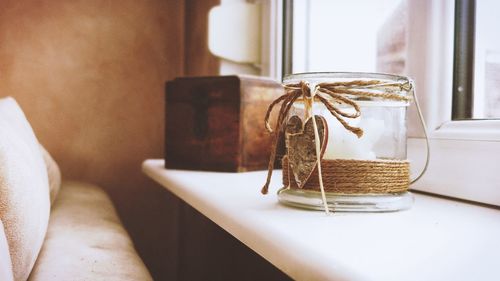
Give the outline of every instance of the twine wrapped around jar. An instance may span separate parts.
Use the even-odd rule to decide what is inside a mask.
[[[376,80],[355,80],[344,82],[320,83],[311,88],[308,82],[302,81],[298,83],[284,85],[286,93],[270,104],[265,119],[266,128],[269,132],[273,132],[269,124],[269,120],[272,110],[277,104],[281,103],[274,132],[274,139],[268,169],[267,179],[261,191],[263,194],[267,194],[274,165],[279,134],[283,133],[289,112],[295,102],[301,100],[312,107],[315,101],[322,103],[330,113],[347,130],[353,133],[360,139],[363,135],[363,128],[352,126],[345,120],[357,118],[361,115],[361,110],[355,99],[359,100],[374,99],[409,102],[411,98],[398,94],[398,91],[409,91],[413,88],[411,82],[407,80],[401,83]],[[312,190],[320,189],[327,213],[328,211],[324,191],[346,194],[388,193],[407,191],[410,182],[408,161],[394,160],[346,160],[342,159],[330,160],[321,160],[321,153],[318,129],[315,118],[311,118],[314,124],[314,131],[316,150],[316,160],[317,166],[302,188]],[[284,183],[288,183],[288,188],[300,188],[296,182],[290,177],[290,168],[286,155],[283,161],[283,175]],[[350,112],[339,106],[351,108]],[[306,117],[311,117],[310,113],[306,112]]]
[[[409,162],[404,160],[363,160],[341,159],[321,159],[323,183],[325,192],[330,192],[338,194],[380,194],[401,193],[407,191],[410,183],[410,169]],[[287,183],[290,188],[300,188],[292,178],[287,157],[285,156],[282,161],[283,171],[283,183]],[[318,174],[317,169],[315,169],[308,180],[302,188],[308,190],[320,191],[319,187]]]

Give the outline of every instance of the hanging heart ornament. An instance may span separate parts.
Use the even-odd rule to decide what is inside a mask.
[[[303,188],[303,187],[312,174],[317,165],[318,160],[316,154],[316,148],[314,126],[312,117],[308,118],[304,124],[299,116],[293,115],[288,121],[285,130],[287,153],[289,167],[292,171],[293,177],[299,188]],[[320,158],[322,158],[326,149],[328,137],[328,128],[325,118],[321,116],[315,115],[314,117],[316,121],[320,143]]]

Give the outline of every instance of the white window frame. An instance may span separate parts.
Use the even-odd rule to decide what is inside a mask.
[[[423,0],[425,1],[409,1],[409,23],[408,73],[415,81],[417,86],[416,90],[423,110],[431,143],[431,160],[428,171],[422,179],[414,185],[412,189],[500,206],[500,170],[497,163],[496,155],[500,156],[500,120],[478,120],[456,121],[451,120],[452,98],[454,15],[454,1],[450,0],[444,1]],[[408,150],[409,158],[417,169],[421,167],[425,157],[423,136],[419,131],[418,121],[415,117],[414,109],[410,110]]]
[[[262,12],[261,40],[262,44],[261,55],[261,75],[269,77],[281,82],[282,72],[282,58],[283,40],[282,42],[283,34],[283,0],[261,0]]]
[[[421,191],[493,205],[500,206],[500,165],[495,162],[500,161],[500,120],[451,121],[453,60],[454,14],[454,1],[409,0],[408,60],[407,74],[415,80],[417,93],[427,125],[431,147],[431,160],[427,172],[411,189]],[[263,16],[270,17],[263,20],[262,33],[263,39],[262,60],[262,74],[281,81],[281,65],[283,18],[283,1],[265,0],[263,4]],[[423,166],[425,159],[425,143],[420,125],[414,108],[409,109],[409,122],[408,157],[412,163],[412,171],[415,175]]]

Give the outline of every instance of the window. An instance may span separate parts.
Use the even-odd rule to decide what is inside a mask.
[[[292,35],[287,45],[291,50],[291,56],[285,63],[285,73],[324,71],[351,71],[382,72],[400,74],[407,74],[406,63],[406,56],[408,20],[408,0],[358,0],[349,2],[338,0],[294,0],[288,2],[291,7],[291,24],[289,28]],[[496,26],[500,26],[500,19],[495,14],[500,8],[500,2],[492,0],[456,0],[454,36],[454,88],[452,115],[454,120],[500,118],[500,36],[496,36]]]
[[[282,39],[262,47],[271,51],[266,60],[272,70],[263,73],[272,73],[278,78],[287,73],[310,71],[355,71],[388,72],[408,75],[416,81],[417,93],[421,102],[431,139],[431,162],[425,177],[411,188],[418,190],[500,206],[500,175],[496,158],[500,156],[500,121],[493,118],[500,118],[500,40],[497,29],[500,24],[500,17],[494,15],[500,6],[500,2],[493,0],[448,0],[444,1],[422,0],[287,0],[283,1],[266,1],[271,21],[269,33],[263,32],[268,42],[277,36]],[[416,173],[423,165],[425,144],[414,109],[409,109],[409,158]],[[469,60],[465,77],[456,75],[457,59],[463,62]],[[454,43],[460,38],[460,34],[465,35],[461,46]],[[457,99],[459,95],[468,96],[457,106]],[[464,109],[471,113],[459,116],[455,113]],[[473,42],[473,49],[466,49]]]
[[[453,119],[457,120],[464,119],[483,119],[500,118],[500,38],[495,27],[500,25],[500,19],[496,14],[500,6],[500,2],[492,0],[458,0],[455,6],[455,41],[454,78]]]
[[[405,62],[407,14],[406,1],[400,0],[358,0],[354,1],[328,0],[295,0],[290,2],[292,6],[292,24],[290,28],[292,36],[289,47],[292,51],[291,59],[287,63],[285,72],[295,73],[302,72],[331,71],[390,72],[400,74],[405,72]]]

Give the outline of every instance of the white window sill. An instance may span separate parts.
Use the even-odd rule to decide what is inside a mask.
[[[359,213],[337,213],[328,217],[324,213],[308,211],[286,207],[279,204],[275,192],[280,184],[280,172],[275,173],[270,194],[266,196],[260,195],[260,188],[265,178],[265,172],[235,173],[224,173],[164,170],[162,160],[148,160],[143,163],[143,171],[152,178],[203,214],[294,279],[299,280],[500,280],[500,214],[499,210],[419,194],[415,194],[415,204],[409,211],[373,214]]]

